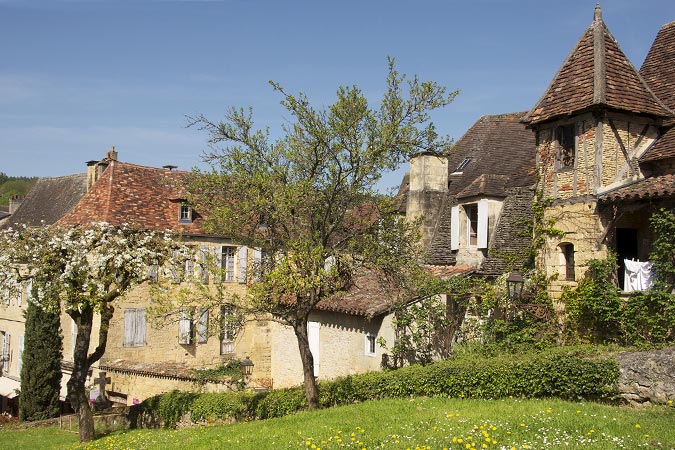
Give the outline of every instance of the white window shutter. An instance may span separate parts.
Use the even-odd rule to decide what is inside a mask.
[[[206,343],[208,339],[208,331],[209,313],[209,309],[204,309],[200,311],[197,326],[197,343]]]
[[[226,246],[218,246],[214,249],[216,253],[215,257],[217,270],[217,282],[221,282],[225,279],[224,276],[226,269],[223,265],[223,251]]]
[[[311,354],[312,352],[314,371],[314,376],[317,377],[319,376],[320,346],[320,322],[308,322],[308,338]]]
[[[20,335],[19,340],[18,359],[17,370],[20,377],[22,366],[22,358],[24,347],[24,335]]]
[[[248,248],[244,246],[239,248],[238,256],[239,260],[238,275],[238,283],[246,283],[247,276],[248,254]]]
[[[18,286],[17,302],[17,306],[22,306],[23,288],[23,287],[20,283]]]
[[[145,309],[138,309],[136,316],[136,331],[137,329],[136,341],[137,345],[142,346],[146,345],[146,324]]]
[[[9,366],[9,341],[10,337],[9,333],[5,332],[4,334],[3,332],[3,345],[2,352],[3,366],[3,370],[7,370]]]
[[[202,283],[208,284],[209,280],[209,248],[206,246],[200,246],[200,275]]]
[[[478,202],[478,219],[477,242],[477,248],[484,249],[488,247],[488,206],[489,204],[487,199],[483,199]]]
[[[459,250],[459,228],[460,223],[459,218],[459,206],[452,206],[451,211],[451,250]]]
[[[192,343],[192,322],[189,311],[185,310],[181,312],[181,316],[179,320],[179,330],[178,343],[184,345],[188,345]]]

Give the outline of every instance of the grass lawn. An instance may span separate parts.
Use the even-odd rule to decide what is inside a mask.
[[[182,430],[139,430],[110,434],[87,445],[77,446],[76,435],[59,432],[57,428],[22,430],[7,429],[0,431],[0,439],[4,447],[11,450],[45,448],[123,449],[207,449],[216,448],[239,449],[401,449],[566,449],[573,448],[596,449],[675,449],[675,407],[655,407],[643,409],[605,406],[592,403],[575,403],[558,400],[470,400],[431,398],[418,399],[374,401],[310,413],[305,412],[278,419],[221,426],[196,427]]]

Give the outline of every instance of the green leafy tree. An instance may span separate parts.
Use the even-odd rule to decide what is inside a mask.
[[[94,426],[92,413],[85,390],[88,371],[104,354],[107,342],[109,324],[114,312],[114,301],[140,283],[148,280],[150,275],[148,268],[152,265],[174,264],[175,250],[181,246],[168,234],[160,234],[126,226],[117,227],[106,223],[94,223],[88,226],[64,229],[57,227],[43,227],[11,229],[0,232],[0,285],[15,287],[28,279],[32,280],[35,295],[33,301],[41,308],[56,315],[61,307],[78,326],[73,355],[73,370],[67,385],[69,402],[78,414],[80,441],[91,441],[94,437]],[[97,344],[91,354],[89,350],[96,314],[100,319]]]
[[[399,219],[389,199],[377,194],[375,184],[386,171],[392,170],[418,152],[443,153],[449,148],[450,139],[439,136],[429,120],[429,111],[448,105],[456,94],[432,82],[421,82],[416,76],[409,80],[399,75],[390,59],[386,90],[380,104],[373,109],[358,87],[339,87],[336,102],[325,109],[314,108],[304,94],[292,95],[276,83],[271,83],[290,116],[282,138],[271,141],[269,131],[255,130],[251,110],[229,109],[222,122],[212,122],[203,116],[191,117],[191,124],[207,131],[213,150],[204,157],[214,170],[196,174],[191,200],[198,210],[208,211],[207,227],[212,232],[229,236],[247,246],[260,249],[263,256],[254,273],[244,307],[266,313],[292,328],[295,334],[302,363],[306,398],[310,409],[318,408],[318,396],[307,332],[308,315],[320,301],[348,290],[353,272],[369,268],[394,292],[414,292],[415,288],[409,281],[414,272],[419,250],[416,244],[419,235],[414,224]]]
[[[62,339],[60,332],[60,317],[59,312],[46,309],[30,301],[25,312],[25,334],[21,373],[21,391],[19,407],[19,416],[21,421],[31,421],[47,419],[58,416],[60,409],[59,400],[61,377]]]

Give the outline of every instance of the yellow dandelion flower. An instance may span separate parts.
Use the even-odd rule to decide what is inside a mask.
[[[641,427],[639,423],[637,424],[635,424],[635,428],[638,429],[642,428]]]

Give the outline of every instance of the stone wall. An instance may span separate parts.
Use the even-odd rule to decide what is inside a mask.
[[[371,333],[378,338],[383,338],[391,346],[395,337],[390,316],[376,318],[370,321],[360,316],[326,312],[311,312],[309,321],[319,322],[319,361],[318,380],[326,380],[349,374],[379,370],[384,350],[377,343],[375,355],[371,355],[366,353],[366,333]],[[272,374],[274,381],[274,389],[300,385],[303,381],[303,372],[296,338],[292,329],[277,323],[272,323]]]
[[[622,397],[633,404],[648,404],[652,403],[663,404],[672,404],[675,399],[675,346],[666,349],[641,352],[622,352],[615,358],[620,367],[619,390]]]

